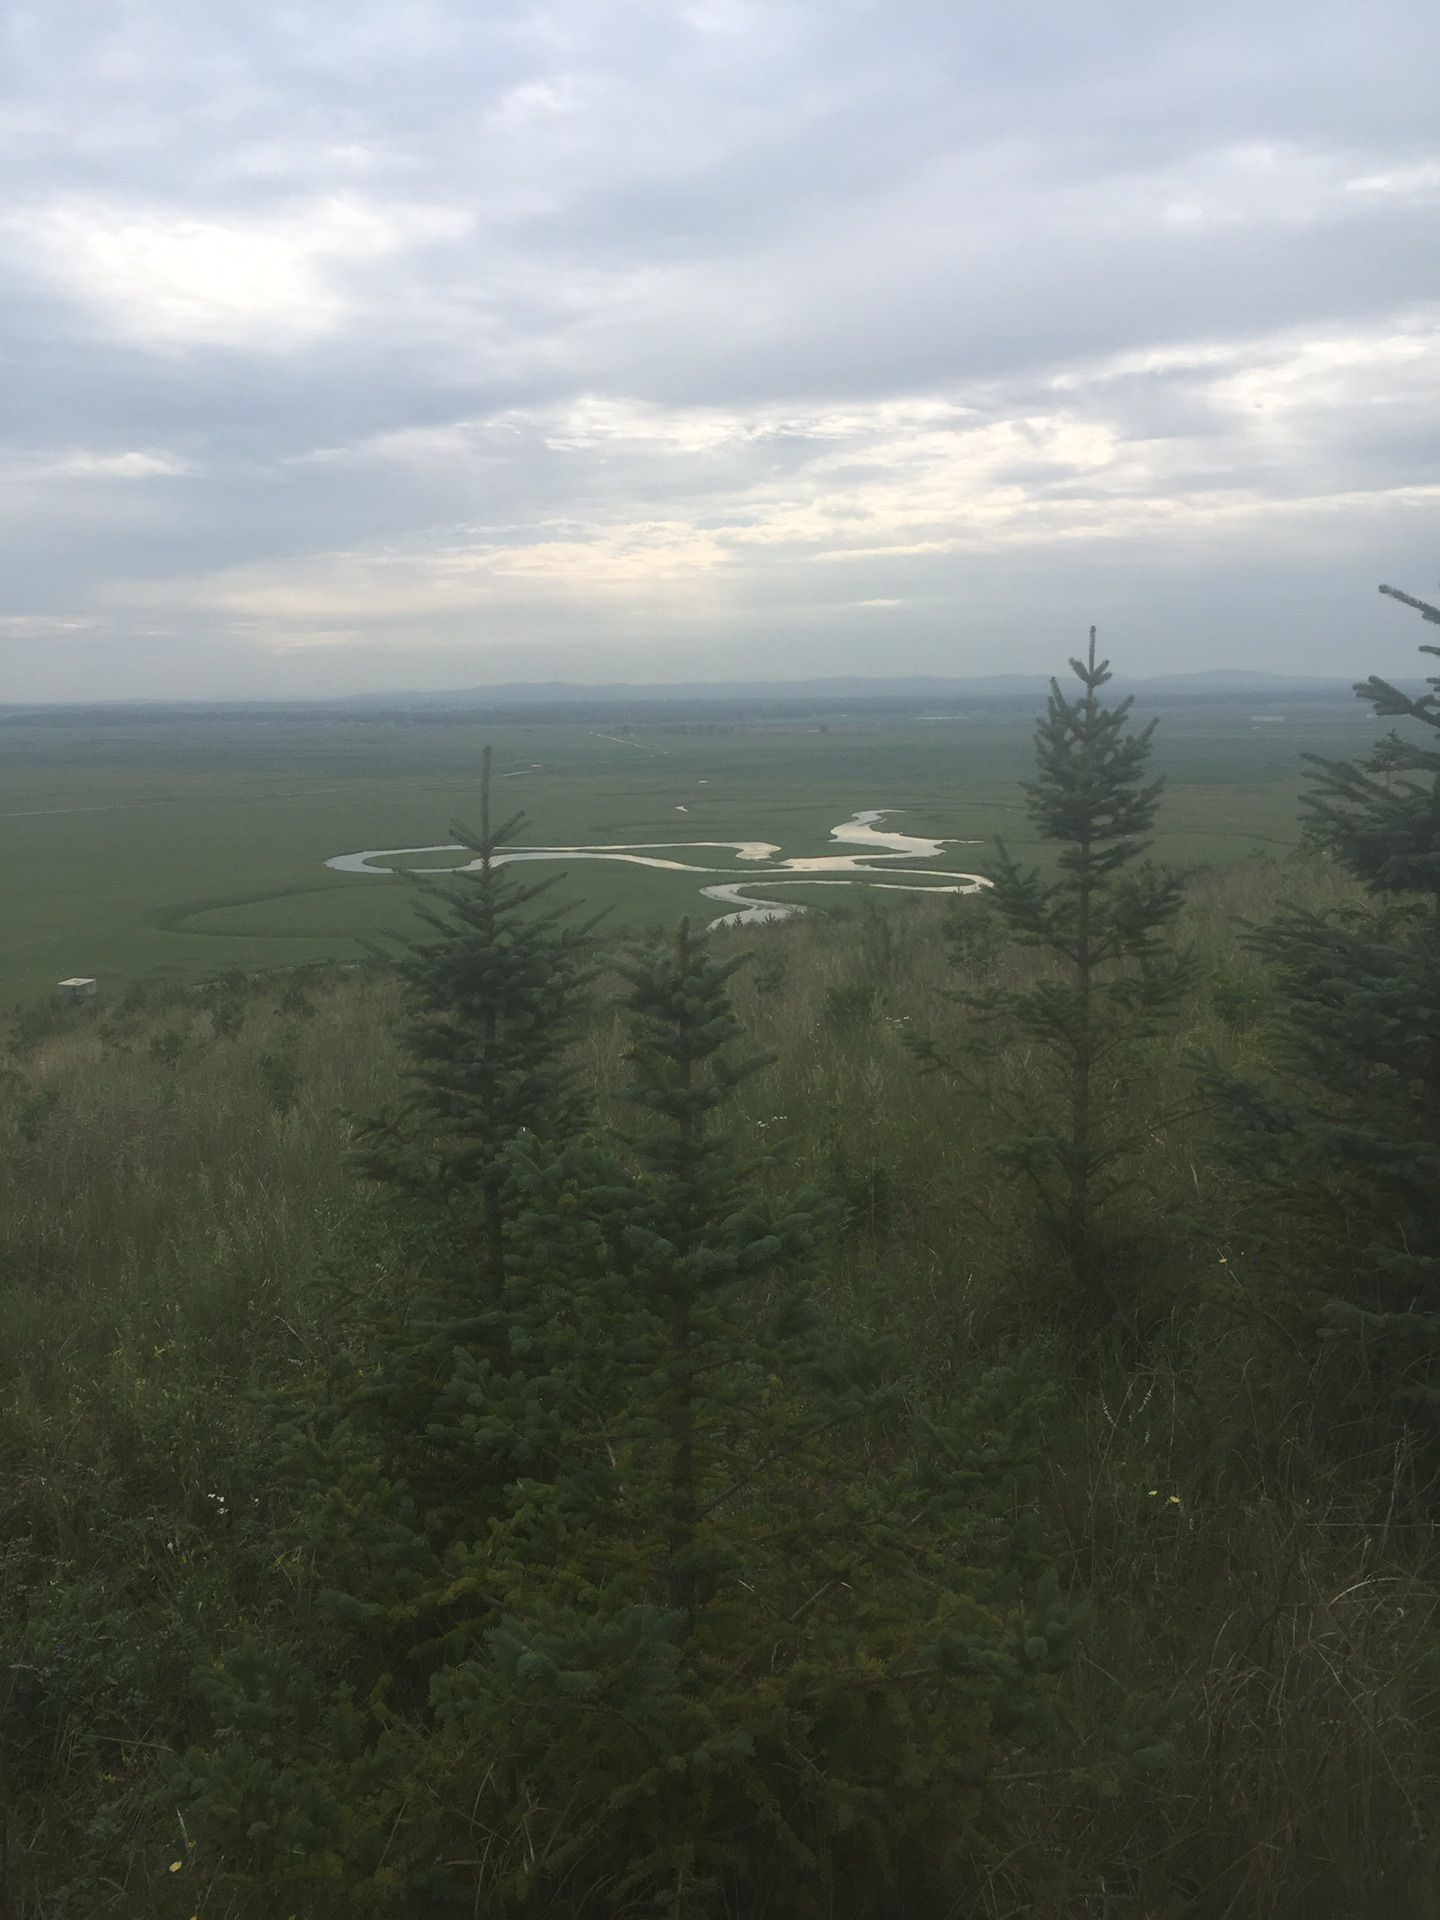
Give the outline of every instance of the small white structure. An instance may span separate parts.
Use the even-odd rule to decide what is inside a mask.
[[[59,998],[68,1001],[81,1001],[95,997],[98,991],[97,982],[94,978],[84,977],[74,977],[58,982],[56,991]]]

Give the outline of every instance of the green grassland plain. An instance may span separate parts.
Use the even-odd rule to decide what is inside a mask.
[[[446,842],[451,822],[476,819],[482,746],[494,745],[498,805],[525,810],[530,845],[751,840],[779,843],[784,857],[835,852],[829,831],[860,808],[895,809],[887,827],[954,842],[940,864],[985,873],[998,835],[1021,855],[1034,849],[1021,785],[1031,770],[1034,703],[945,715],[854,713],[817,721],[705,723],[705,716],[642,722],[449,717],[133,712],[0,715],[0,867],[5,901],[0,953],[0,1000],[12,1003],[49,990],[61,976],[95,975],[108,992],[139,981],[198,982],[231,967],[259,969],[361,957],[372,942],[414,934],[415,885],[402,876],[340,875],[324,865],[334,854]],[[1247,695],[1175,701],[1158,711],[1156,766],[1168,779],[1155,852],[1183,868],[1218,866],[1296,846],[1304,753],[1353,754],[1379,730],[1358,705],[1336,694],[1299,700]],[[558,894],[609,909],[616,932],[717,911],[690,876],[613,863],[557,863]],[[849,897],[836,889],[786,887],[783,899],[822,908]],[[729,869],[728,853],[679,855]]]

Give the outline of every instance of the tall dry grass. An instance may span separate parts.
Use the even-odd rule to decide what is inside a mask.
[[[1440,1566],[1406,1453],[1335,1449],[1315,1427],[1303,1359],[1272,1341],[1247,1305],[1242,1199],[1207,1154],[1203,1114],[1150,1144],[1133,1203],[1146,1252],[1144,1337],[1076,1347],[1050,1309],[1044,1255],[993,1156],[994,1117],[943,1075],[917,1071],[911,1036],[952,1033],[957,983],[1028,978],[1029,955],[982,949],[953,966],[944,902],[899,900],[721,937],[755,954],[735,991],[753,1041],[777,1060],[743,1089],[743,1124],[781,1151],[769,1179],[817,1185],[835,1200],[841,1227],[818,1272],[828,1312],[895,1337],[919,1392],[948,1390],[1022,1351],[1052,1379],[1055,1401],[1034,1500],[1041,1531],[1085,1620],[1062,1699],[1063,1738],[1006,1786],[1006,1844],[950,1910],[991,1920],[1283,1920],[1368,1915],[1420,1920],[1440,1909],[1435,1827],[1440,1800]],[[165,1806],[164,1756],[196,1732],[190,1675],[250,1621],[290,1605],[284,1558],[267,1534],[268,1437],[260,1390],[321,1367],[346,1333],[347,1292],[387,1282],[383,1201],[347,1168],[348,1114],[376,1111],[398,1090],[397,985],[383,974],[334,974],[297,992],[280,981],[148,1009],[35,1019],[10,1059],[0,1107],[0,1787],[8,1806],[7,1897],[16,1916],[194,1913],[199,1870]],[[1345,891],[1330,868],[1256,863],[1194,881],[1184,929],[1202,964],[1193,1003],[1147,1066],[1162,1093],[1185,1099],[1194,1047],[1264,1070],[1266,982],[1243,945],[1243,920],[1264,918],[1281,894],[1319,906]],[[625,1033],[603,994],[575,1054],[603,1115],[618,1123]]]

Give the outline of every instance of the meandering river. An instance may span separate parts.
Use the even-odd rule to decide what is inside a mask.
[[[939,860],[947,845],[975,845],[976,841],[952,842],[903,834],[877,826],[893,809],[861,810],[830,830],[833,842],[858,851],[780,859],[780,845],[759,841],[685,841],[507,849],[496,856],[496,864],[548,861],[610,861],[691,874],[711,881],[699,889],[703,896],[730,909],[710,922],[711,928],[780,920],[805,912],[801,903],[770,898],[775,889],[796,886],[871,886],[891,890],[973,894],[991,884],[980,874],[928,867],[900,866],[896,863]],[[478,860],[455,866],[416,866],[425,856],[466,851],[462,845],[448,844],[422,847],[379,849],[330,857],[325,866],[346,874],[385,875],[401,869],[423,873],[455,873],[475,870]],[[705,865],[666,856],[685,851],[730,852],[733,862],[748,864],[743,880],[733,879],[735,867]]]

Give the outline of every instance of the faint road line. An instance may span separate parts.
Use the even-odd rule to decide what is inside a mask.
[[[629,739],[591,729],[592,737],[633,748],[636,750],[664,757],[670,757],[670,750],[661,749]]]

